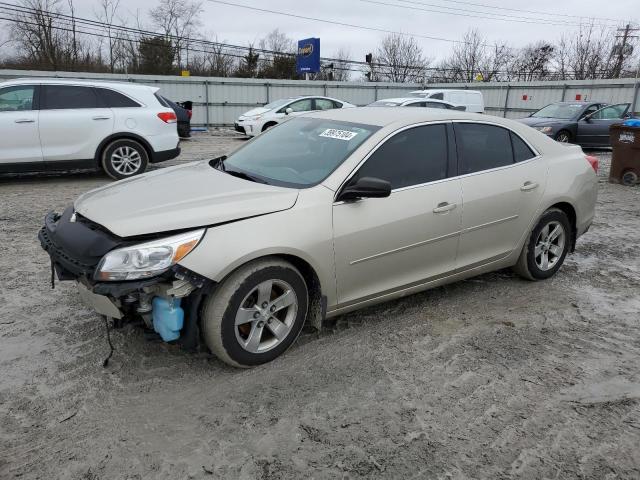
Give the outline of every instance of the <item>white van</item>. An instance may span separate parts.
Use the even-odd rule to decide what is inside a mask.
[[[482,92],[473,90],[436,89],[428,89],[409,92],[411,96],[441,100],[454,104],[466,106],[466,112],[484,113],[484,102]]]

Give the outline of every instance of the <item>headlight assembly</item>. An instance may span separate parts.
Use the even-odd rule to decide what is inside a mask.
[[[97,281],[118,281],[139,279],[152,277],[160,274],[178,262],[194,249],[204,235],[205,229],[197,230],[161,239],[117,249],[111,251],[104,256],[100,262],[94,276]]]
[[[552,133],[553,129],[551,126],[540,126],[536,127],[533,127],[537,130],[545,134],[547,134]]]

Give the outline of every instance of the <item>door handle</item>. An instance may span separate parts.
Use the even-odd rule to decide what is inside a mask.
[[[91,119],[96,120],[108,120],[112,117],[106,116],[95,116]]]
[[[536,189],[539,185],[537,182],[526,181],[521,187],[520,190],[524,192],[529,191]]]
[[[437,214],[444,213],[446,213],[456,208],[457,205],[455,203],[451,204],[447,202],[442,202],[437,205],[437,207],[433,209],[433,212]]]
[[[20,124],[25,123],[35,123],[35,120],[33,119],[16,119],[15,122],[16,123]]]

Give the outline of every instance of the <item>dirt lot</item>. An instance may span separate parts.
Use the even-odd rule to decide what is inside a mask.
[[[235,370],[204,354],[186,354],[175,347],[146,341],[141,330],[126,328],[112,332],[116,353],[108,369],[101,364],[108,351],[102,319],[81,305],[73,284],[64,283],[51,290],[48,259],[35,238],[45,212],[64,208],[80,193],[109,181],[98,173],[0,179],[0,273],[0,478],[83,479],[255,479],[412,478],[639,479],[640,470],[640,189],[607,184],[608,152],[599,152],[602,162],[599,205],[595,224],[554,279],[533,284],[501,271],[338,318],[319,334],[305,334],[287,354],[269,365],[249,370]],[[231,136],[201,135],[183,145],[184,153],[178,161],[211,157],[236,148],[242,141]]]

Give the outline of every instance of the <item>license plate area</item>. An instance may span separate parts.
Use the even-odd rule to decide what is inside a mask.
[[[82,301],[87,307],[91,308],[100,314],[109,317],[120,319],[123,317],[122,312],[113,300],[106,296],[94,293],[82,283],[78,281],[78,290]]]

